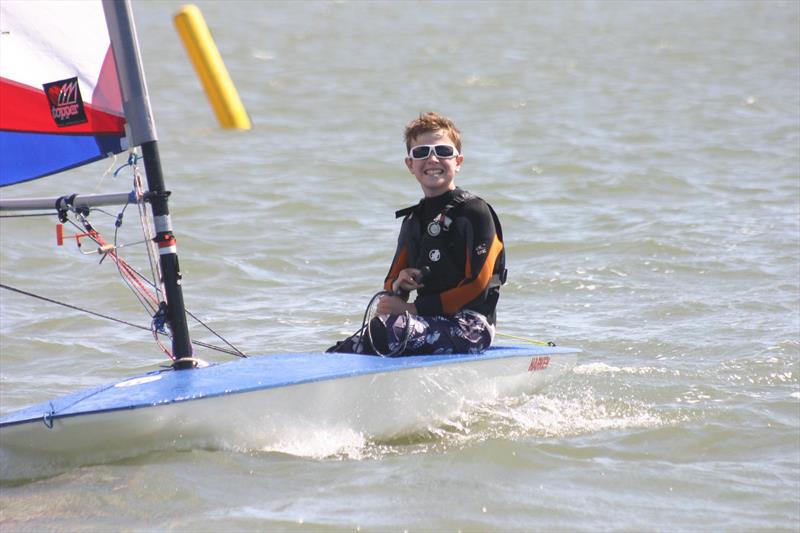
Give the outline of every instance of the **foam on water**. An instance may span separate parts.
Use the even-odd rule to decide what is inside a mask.
[[[315,459],[373,460],[385,457],[467,448],[492,439],[503,439],[515,442],[542,442],[616,429],[656,428],[678,423],[678,418],[659,414],[657,410],[634,399],[604,398],[589,390],[573,397],[568,390],[550,394],[540,394],[494,401],[465,404],[460,413],[425,430],[382,440],[370,439],[347,428],[337,429],[295,428],[278,441],[259,446],[256,435],[237,444],[223,438],[220,448],[238,452],[274,452]]]

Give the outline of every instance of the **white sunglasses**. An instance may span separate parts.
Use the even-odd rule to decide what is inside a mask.
[[[418,160],[423,160],[428,158],[433,153],[440,159],[447,159],[455,157],[459,155],[458,151],[454,146],[445,144],[438,144],[434,145],[419,145],[411,148],[408,155],[411,159]]]

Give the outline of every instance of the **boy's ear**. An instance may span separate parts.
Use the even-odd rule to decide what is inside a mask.
[[[412,173],[413,175],[412,161],[410,157],[406,157],[405,160],[404,160],[407,167]]]

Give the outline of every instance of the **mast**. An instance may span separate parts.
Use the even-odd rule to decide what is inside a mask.
[[[172,352],[176,360],[176,368],[190,368],[193,364],[187,361],[181,364],[180,359],[191,358],[192,352],[181,285],[181,278],[175,238],[173,234],[168,205],[169,192],[165,187],[157,143],[157,137],[144,75],[131,7],[129,0],[103,0],[103,7],[111,41],[122,95],[124,111],[128,122],[130,146],[141,146],[149,192],[149,201],[153,211],[155,227],[167,304],[167,317],[172,333]]]

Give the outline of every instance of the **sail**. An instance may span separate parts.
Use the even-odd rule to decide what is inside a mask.
[[[0,4],[0,187],[45,176],[94,161],[127,149],[125,134],[125,117],[118,78],[102,3],[98,0],[80,2],[4,0]]]

